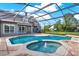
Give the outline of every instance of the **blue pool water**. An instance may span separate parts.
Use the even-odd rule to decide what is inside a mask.
[[[56,52],[57,49],[61,46],[62,46],[60,43],[56,42],[44,41],[40,41],[42,42],[38,42],[32,43],[28,45],[27,44],[27,48],[33,51],[37,51],[47,53],[52,53]],[[46,46],[45,44],[46,42]]]
[[[70,37],[58,36],[21,36],[19,37],[11,38],[9,39],[12,45],[13,44],[22,44],[36,40],[40,41],[45,40],[71,40],[71,38]]]

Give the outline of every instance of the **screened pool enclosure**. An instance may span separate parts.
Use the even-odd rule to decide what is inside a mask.
[[[71,31],[75,30],[74,31],[79,31],[79,3],[46,3],[48,4],[44,3],[0,3],[0,36],[12,35],[31,33],[39,33],[43,31],[41,30],[45,28],[45,26],[49,26],[48,28],[51,30],[56,30],[58,29],[59,32],[59,30],[63,31]],[[60,24],[58,23],[64,24],[66,25],[64,26],[63,26],[65,30],[60,29],[57,28],[53,28],[58,24]],[[72,30],[67,29],[69,28],[67,27],[65,27],[66,26],[70,26],[70,24],[74,24],[70,27],[71,29],[72,28],[72,29]],[[68,23],[68,21],[66,20],[65,21],[66,23],[64,23],[64,20],[64,19],[68,19],[71,23]],[[73,26],[75,28],[76,26],[76,29],[75,29],[74,29],[71,27]],[[59,27],[61,27],[60,25]],[[71,19],[73,20],[70,20]]]
[[[0,56],[79,56],[79,3],[0,3]],[[64,53],[61,53],[62,52]]]

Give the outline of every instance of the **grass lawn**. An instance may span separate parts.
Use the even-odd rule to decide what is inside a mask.
[[[46,32],[44,33],[51,34],[62,35],[78,35],[79,37],[79,32]]]

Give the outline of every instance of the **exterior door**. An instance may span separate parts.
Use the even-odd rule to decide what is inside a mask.
[[[19,33],[24,34],[22,33],[26,33],[26,26],[19,26]]]
[[[27,33],[30,34],[31,32],[31,26],[27,26]]]

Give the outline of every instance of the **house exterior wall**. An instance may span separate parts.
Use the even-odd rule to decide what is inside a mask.
[[[32,33],[33,31],[33,27],[25,25],[19,25],[16,23],[17,24],[11,23],[0,23],[1,26],[0,27],[1,30],[0,31],[1,36],[5,36],[18,35],[23,34]],[[14,33],[5,33],[4,30],[4,26],[7,25],[14,26]],[[24,26],[25,28],[25,32],[20,32],[19,30],[19,26]]]
[[[16,29],[17,24],[5,23],[1,23],[1,36],[6,36],[13,35],[17,34],[17,27]],[[7,25],[14,26],[14,33],[5,33],[4,30],[4,26]]]
[[[10,15],[6,18],[1,17],[0,20],[0,36],[5,36],[16,35],[20,34],[33,33],[38,33],[36,31],[38,30],[39,32],[41,28],[39,24],[33,16],[26,17],[28,16],[24,15],[26,16],[20,15],[18,14],[15,18],[14,20],[15,13],[11,13],[6,11],[0,11],[0,15]],[[5,25],[14,26],[15,30],[14,29],[14,33],[4,33],[4,27]],[[19,26],[25,26],[25,32],[20,32],[19,30]],[[29,19],[29,17],[30,17],[30,18]]]

